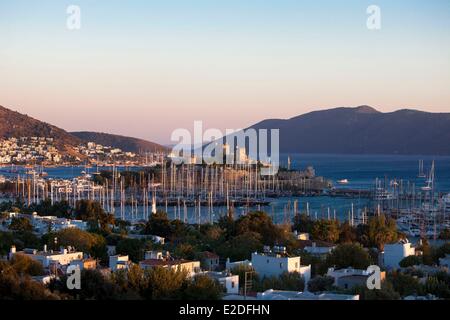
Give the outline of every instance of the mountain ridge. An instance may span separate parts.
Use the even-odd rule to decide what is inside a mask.
[[[57,147],[64,151],[71,152],[72,147],[76,146],[82,143],[91,142],[110,146],[121,149],[125,151],[135,152],[144,151],[165,151],[167,148],[153,142],[142,139],[105,133],[92,132],[88,131],[76,132],[70,132],[43,121],[41,121],[25,114],[12,110],[0,105],[0,138],[9,138],[13,137],[17,138],[24,137],[40,137],[53,138]]]
[[[257,129],[280,129],[280,152],[285,153],[293,152],[318,153],[367,154],[399,154],[410,155],[415,154],[450,155],[450,113],[433,113],[410,109],[402,109],[391,112],[384,113],[368,106],[361,106],[357,107],[342,107],[324,110],[314,111],[287,119],[269,119],[263,120],[249,127]]]

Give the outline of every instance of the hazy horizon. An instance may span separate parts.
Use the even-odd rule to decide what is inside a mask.
[[[110,1],[106,3],[83,0],[73,3],[69,1],[0,1],[0,105],[71,131],[96,131],[135,137],[170,145],[170,133],[177,128],[192,129],[194,120],[203,120],[205,127],[224,128],[243,128],[268,118],[290,118],[312,111],[341,107],[371,106],[383,113],[406,108],[430,112],[450,112],[450,2],[443,0],[429,2],[415,1],[348,1],[344,4],[326,1],[227,1],[212,2],[203,0],[188,1]],[[81,30],[66,29],[66,7],[76,3],[81,9]],[[381,30],[367,30],[367,7],[373,3],[381,8]]]

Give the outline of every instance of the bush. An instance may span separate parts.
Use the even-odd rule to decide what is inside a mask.
[[[316,276],[315,278],[311,279],[308,283],[308,291],[313,292],[319,292],[328,291],[332,290],[334,282],[334,278],[329,276]]]
[[[423,262],[421,257],[417,256],[409,256],[407,257],[406,257],[399,262],[400,267],[405,268],[422,264]]]

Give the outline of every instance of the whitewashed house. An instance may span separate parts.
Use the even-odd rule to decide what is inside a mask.
[[[293,272],[297,272],[302,275],[306,283],[311,279],[311,265],[305,266],[301,265],[299,256],[293,257],[289,257],[286,253],[286,247],[279,247],[275,246],[272,251],[267,245],[264,249],[265,253],[252,253],[252,265],[256,272],[262,277],[279,276],[287,271],[289,273]]]
[[[384,246],[383,261],[384,267],[387,269],[392,269],[399,268],[400,261],[409,256],[415,255],[415,249],[412,245],[408,240],[402,240],[398,242],[393,244],[387,244]]]
[[[44,268],[48,268],[52,264],[58,264],[64,266],[69,264],[75,260],[82,260],[84,256],[83,252],[74,251],[70,248],[65,248],[61,247],[59,251],[48,251],[46,244],[43,251],[38,251],[35,249],[25,249],[22,251],[16,252],[15,246],[12,246],[10,250],[9,259],[11,259],[14,255],[18,254],[22,254],[31,258],[41,263]]]

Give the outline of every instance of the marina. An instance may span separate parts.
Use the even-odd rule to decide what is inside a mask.
[[[386,213],[397,219],[400,230],[410,236],[415,237],[425,235],[430,238],[436,238],[441,230],[449,228],[450,192],[447,181],[450,170],[450,157],[442,157],[427,163],[429,167],[426,175],[424,169],[424,160],[406,156],[380,158],[378,167],[373,169],[371,184],[363,165],[368,160],[366,156],[346,156],[343,162],[359,162],[357,171],[351,171],[349,167],[343,168],[342,172],[334,172],[327,166],[333,161],[337,171],[342,164],[335,160],[341,156],[315,155],[295,155],[287,157],[288,170],[282,169],[276,176],[264,177],[260,175],[256,166],[248,165],[222,167],[216,166],[183,165],[176,166],[168,162],[146,166],[129,167],[125,166],[108,166],[32,167],[10,166],[0,168],[0,175],[12,183],[9,192],[3,192],[3,200],[21,198],[28,204],[36,203],[43,199],[49,199],[52,203],[65,200],[74,207],[77,200],[85,199],[98,201],[106,211],[114,214],[117,218],[134,222],[147,220],[150,214],[156,210],[166,211],[170,218],[192,223],[210,223],[231,212],[236,217],[255,211],[264,211],[271,215],[276,223],[289,223],[296,214],[303,213],[315,219],[336,219],[356,224],[365,222],[370,215]],[[409,162],[410,170],[399,176],[379,178],[381,172],[388,162]],[[397,172],[391,168],[387,171],[393,174],[401,174],[404,166]],[[328,173],[326,177],[316,176],[316,171]],[[343,173],[349,178],[335,179]],[[319,167],[314,169],[311,165],[319,163]],[[440,175],[436,179],[436,167]]]

